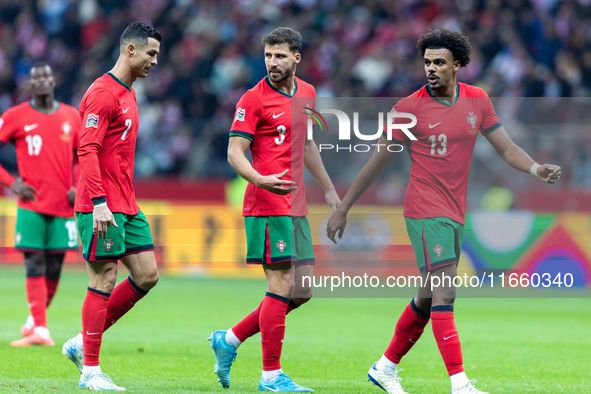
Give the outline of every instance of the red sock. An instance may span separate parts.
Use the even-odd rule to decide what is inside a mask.
[[[104,326],[104,332],[109,328],[125,314],[141,299],[148,293],[135,284],[129,276],[128,278],[117,285],[114,289],[109,298],[106,318]]]
[[[91,366],[95,366],[99,365],[99,356],[102,337],[107,311],[107,307],[109,300],[109,294],[104,293],[93,289],[89,287],[82,308],[82,325],[84,357],[84,365]]]
[[[463,362],[460,339],[455,326],[453,308],[451,305],[443,305],[431,308],[431,317],[433,333],[439,349],[447,369],[449,376],[459,373],[464,371],[463,366]]]
[[[46,314],[46,310],[47,290],[44,276],[39,276],[35,277],[26,277],[26,290],[28,303],[30,311],[35,323],[35,326],[47,327]]]
[[[233,332],[240,341],[240,342],[244,342],[248,338],[260,332],[259,317],[262,304],[263,306],[264,298],[257,308],[246,316],[237,324],[232,328]],[[291,311],[301,306],[290,300],[287,310],[286,314],[287,316]]]
[[[259,316],[259,321],[261,332],[263,371],[281,370],[280,359],[285,330],[285,318],[289,303],[289,299],[270,293],[267,293],[261,308]]]
[[[45,283],[47,290],[47,297],[46,306],[48,307],[50,304],[57,290],[59,284],[59,280],[55,281],[45,277]]]
[[[417,308],[414,304],[414,300],[407,305],[396,324],[394,335],[387,349],[384,354],[391,362],[399,364],[402,357],[411,349],[421,336],[429,320],[429,315]]]

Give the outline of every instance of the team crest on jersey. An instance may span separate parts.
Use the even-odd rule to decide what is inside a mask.
[[[473,112],[469,112],[467,118],[467,122],[471,125],[471,129],[476,129],[476,123],[478,122],[478,118],[477,115],[474,115]]]
[[[70,137],[69,134],[71,130],[71,126],[67,121],[63,123],[61,127],[62,127],[63,134],[59,137],[64,141],[66,142],[70,141]]]
[[[287,245],[283,240],[279,240],[279,241],[276,245],[276,246],[278,249],[280,254],[282,254],[284,253],[287,246]]]
[[[99,116],[91,113],[87,115],[87,118],[85,128],[91,127],[98,128],[98,126]]]
[[[244,121],[245,117],[245,109],[239,107],[236,112],[235,118],[234,121]]]
[[[106,252],[110,252],[110,251],[114,244],[113,243],[111,239],[107,239],[104,243],[104,247]]]
[[[437,244],[434,248],[433,250],[436,254],[439,259],[442,255],[443,249],[443,247],[438,244]]]

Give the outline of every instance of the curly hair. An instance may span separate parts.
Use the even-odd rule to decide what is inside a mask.
[[[452,54],[455,60],[460,60],[460,67],[465,67],[470,61],[471,45],[468,37],[461,32],[456,32],[443,28],[432,30],[427,33],[420,36],[416,46],[421,57],[424,57],[426,49],[439,49],[444,48],[449,50]]]

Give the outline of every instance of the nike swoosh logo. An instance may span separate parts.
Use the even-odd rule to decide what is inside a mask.
[[[458,336],[458,334],[454,334],[454,335],[448,337],[444,337],[444,340],[447,340],[455,336]]]
[[[430,129],[435,127],[441,123],[443,122],[441,121],[438,123],[433,125],[429,124],[429,127]]]
[[[38,127],[39,126],[36,122],[36,124],[29,125],[25,125],[24,127],[24,131],[27,132],[28,132]]]
[[[285,112],[285,111],[277,115],[273,114],[273,119],[275,119],[284,114]]]
[[[125,114],[130,108],[129,106],[127,109],[122,110],[123,113]]]
[[[89,335],[98,335],[101,333],[91,333],[87,331],[86,334]]]

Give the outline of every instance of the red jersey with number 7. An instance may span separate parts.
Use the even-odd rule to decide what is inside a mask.
[[[73,209],[68,200],[67,193],[73,185],[73,168],[74,152],[78,146],[79,140],[79,116],[77,111],[74,107],[61,103],[55,111],[47,111],[34,107],[31,102],[26,102],[9,109],[0,118],[0,141],[4,144],[14,142],[19,173],[25,183],[33,187],[38,191],[37,200],[33,201],[23,201],[18,198],[18,206],[22,208],[43,214],[60,217],[73,217]]]
[[[286,195],[278,195],[249,183],[245,193],[243,208],[243,216],[304,216],[308,213],[305,199],[304,180],[304,166],[303,162],[307,129],[307,116],[303,107],[292,114],[292,97],[311,98],[308,107],[313,108],[315,104],[315,88],[295,76],[295,87],[293,95],[289,95],[275,88],[267,76],[254,87],[246,92],[238,102],[229,137],[242,137],[251,141],[250,148],[253,168],[260,174],[264,176],[278,174],[288,169],[288,173],[280,180],[295,181],[297,189]]]
[[[81,174],[75,205],[76,212],[93,212],[93,205],[105,202],[111,211],[132,215],[139,212],[132,183],[134,168],[135,150],[139,120],[135,90],[128,86],[111,73],[107,73],[99,78],[89,87],[80,104],[81,138],[78,152]]]

